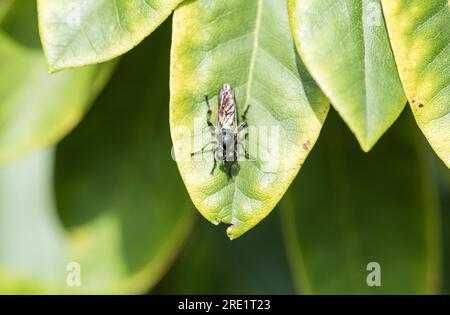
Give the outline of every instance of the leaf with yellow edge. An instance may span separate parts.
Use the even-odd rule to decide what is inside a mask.
[[[286,2],[277,0],[226,0],[214,1],[201,0],[184,2],[175,12],[174,17],[171,69],[171,90],[170,119],[172,138],[178,166],[185,184],[195,205],[205,218],[216,224],[223,222],[231,225],[226,231],[231,239],[241,236],[268,215],[286,191],[316,141],[329,108],[328,102],[301,64],[297,56],[289,29]],[[209,141],[213,140],[206,123],[207,108],[203,97],[205,93],[210,95],[214,120],[217,116],[217,93],[223,83],[228,83],[235,88],[238,113],[242,115],[247,104],[251,104],[248,114],[249,138],[245,146],[257,161],[243,160],[235,164],[232,170],[232,179],[228,178],[227,170],[217,167],[213,175],[210,174],[213,164],[212,151],[199,156],[191,157],[191,153],[198,150]]]
[[[419,0],[382,0],[383,8],[394,53],[403,85],[416,120],[434,150],[449,168],[450,166],[450,2],[446,0],[423,1]]]
[[[50,0],[38,0],[40,33],[50,70],[57,71],[66,68],[76,67],[106,61],[125,53],[137,45],[166,19],[182,0]]]
[[[68,133],[82,118],[108,80],[116,65],[114,61],[105,64],[86,67],[52,75],[48,73],[38,36],[36,10],[36,4],[30,0],[25,1],[14,1],[1,22],[0,35],[0,163],[1,165],[36,149],[56,143]]]
[[[316,81],[330,100],[334,107],[355,135],[363,151],[369,151],[398,117],[406,104],[406,100],[396,67],[395,61],[390,47],[386,28],[382,15],[381,4],[379,0],[365,0],[361,1],[347,0],[289,0],[289,7],[290,22],[295,42],[302,59]]]

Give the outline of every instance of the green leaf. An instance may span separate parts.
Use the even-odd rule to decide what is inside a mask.
[[[137,45],[152,32],[170,15],[173,10],[182,0],[100,0],[93,1],[89,0],[38,0],[40,32],[50,71],[57,71],[65,68],[76,67],[106,61],[125,53]]]
[[[350,128],[355,135],[364,151],[369,151],[398,117],[405,105],[406,101],[390,46],[379,0],[366,0],[362,1],[348,0],[337,1],[331,0],[320,1],[306,0],[289,0],[289,7],[290,24],[297,48],[305,64],[316,81],[330,100],[334,107]]]
[[[0,30],[0,164],[41,147],[57,142],[77,124],[90,104],[108,79],[114,65],[112,63],[101,66],[94,66],[54,75],[47,74],[45,61],[37,40],[37,29],[33,22],[36,12],[32,1],[17,1],[12,7],[3,21],[2,26],[4,31]]]
[[[192,220],[192,207],[170,155],[171,144],[167,122],[169,97],[167,89],[161,88],[168,80],[170,41],[168,24],[161,29],[165,32],[156,32],[138,48],[124,58],[110,84],[100,96],[92,110],[83,121],[58,147],[56,152],[55,195],[53,191],[53,157],[51,153],[38,154],[25,163],[17,162],[0,171],[0,292],[7,293],[134,293],[143,292],[154,285],[165,272],[191,228]],[[69,273],[65,268],[70,261],[81,265],[81,287],[69,287],[65,283]]]
[[[38,293],[42,294],[55,292],[55,288],[64,288],[66,277],[65,272],[66,264],[70,261],[67,257],[67,238],[55,216],[52,187],[53,150],[40,150],[29,156],[17,160],[5,167],[0,168],[0,294],[29,293]]]
[[[19,1],[13,0],[9,1],[9,5],[7,5],[2,18],[0,21],[0,26],[3,32],[20,44],[26,48],[35,49],[36,51],[41,50],[41,47],[39,39],[39,34],[37,26],[37,14],[36,3],[31,0],[25,0]]]
[[[417,122],[434,150],[449,168],[450,166],[450,26],[450,3],[446,0],[425,1],[413,0],[383,1],[383,7],[392,45],[405,91]]]
[[[168,118],[169,91],[165,87],[169,79],[170,29],[167,23],[135,50],[126,56],[119,66],[108,87],[98,100],[92,110],[75,131],[64,140],[58,148],[56,171],[56,188],[61,218],[65,225],[76,233],[91,233],[91,242],[88,248],[81,248],[79,255],[88,261],[94,252],[99,252],[98,260],[109,262],[110,277],[104,279],[104,288],[114,288],[129,277],[133,287],[144,289],[153,285],[165,269],[191,226],[192,207],[171,155],[171,145]],[[92,270],[93,278],[85,281],[86,286],[96,287],[102,274],[103,265],[97,264]],[[92,222],[87,229],[84,222]]]
[[[351,140],[351,136],[339,122],[336,113],[329,117],[317,147],[303,169],[302,176],[295,181],[286,200],[282,201],[285,236],[291,265],[299,291],[310,293],[368,294],[373,293],[402,294],[435,293],[439,287],[441,254],[439,210],[437,204],[437,192],[434,188],[414,130],[414,125],[411,115],[400,117],[399,121],[370,154],[363,154]],[[365,280],[373,269],[366,269],[370,262],[378,262],[381,268],[381,286],[369,287]]]
[[[437,184],[440,193],[439,198],[441,209],[442,232],[443,264],[443,273],[442,277],[443,281],[442,290],[441,294],[450,294],[450,173],[448,169],[436,155],[432,150],[430,146],[426,142],[426,153],[433,170],[432,175],[434,175],[435,181],[435,186]]]
[[[198,209],[208,220],[216,224],[223,222],[231,225],[227,230],[228,236],[232,239],[242,235],[270,213],[287,189],[316,140],[329,108],[328,102],[299,62],[289,30],[286,2],[276,0],[227,0],[213,1],[202,0],[185,2],[176,10],[174,18],[173,47],[171,65],[171,130],[178,166],[191,198]],[[217,92],[225,82],[235,88],[238,113],[242,114],[247,105],[251,104],[247,116],[250,127],[248,149],[257,161],[239,161],[232,171],[232,179],[228,178],[226,169],[216,168],[214,175],[210,174],[213,164],[212,153],[191,157],[190,153],[198,150],[213,138],[206,126],[206,105],[203,97],[204,93],[210,94],[214,120],[217,116]]]
[[[284,248],[279,216],[271,215],[258,226],[253,232],[236,242],[230,242],[222,235],[217,233],[216,228],[210,225],[201,224],[193,233],[187,245],[180,255],[173,267],[152,292],[158,294],[189,294],[193,295],[206,294],[291,294],[295,293]]]
[[[0,23],[1,23],[5,15],[8,11],[12,4],[14,0],[4,0],[0,1]]]

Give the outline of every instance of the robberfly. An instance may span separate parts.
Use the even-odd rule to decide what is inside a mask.
[[[207,124],[214,139],[206,144],[201,150],[191,153],[191,156],[204,152],[209,145],[214,145],[210,151],[214,154],[214,163],[210,173],[213,175],[217,165],[217,161],[222,162],[230,179],[232,175],[232,168],[240,156],[239,153],[243,151],[243,156],[247,159],[251,158],[238,136],[242,131],[247,129],[248,125],[246,119],[247,112],[250,106],[247,106],[242,116],[242,121],[238,126],[237,113],[237,108],[235,98],[235,94],[230,84],[224,84],[220,90],[218,101],[218,111],[217,120],[215,126],[211,121],[212,112],[208,97],[209,96],[205,95],[205,100],[207,107]]]

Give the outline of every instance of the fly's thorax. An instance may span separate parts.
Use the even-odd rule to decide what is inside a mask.
[[[217,139],[218,145],[216,152],[216,159],[224,161],[234,161],[236,154],[236,133],[234,129],[222,129]]]
[[[217,134],[217,140],[219,145],[221,145],[232,146],[236,140],[236,131],[235,129],[223,128]]]

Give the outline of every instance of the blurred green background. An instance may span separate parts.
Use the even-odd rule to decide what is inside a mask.
[[[140,45],[119,60],[49,75],[39,42],[34,1],[17,1],[6,13],[7,0],[0,0],[0,238],[0,294],[81,293],[231,294],[362,293],[450,293],[449,259],[450,223],[450,173],[425,142],[408,109],[370,153],[363,153],[351,133],[334,111],[330,113],[318,142],[287,194],[273,212],[254,229],[235,241],[228,241],[223,226],[215,227],[202,218],[192,206],[172,157],[168,118],[171,21],[167,21]],[[366,282],[368,262],[378,262],[381,267],[381,287],[369,287]],[[81,282],[73,286],[68,280],[73,274],[71,262],[78,263]],[[56,146],[49,145],[70,130]]]

